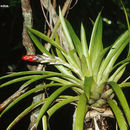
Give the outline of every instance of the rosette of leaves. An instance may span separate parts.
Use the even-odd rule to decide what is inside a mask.
[[[67,104],[72,104],[76,106],[75,116],[73,130],[84,130],[84,123],[86,114],[91,110],[95,108],[95,110],[99,108],[111,108],[114,114],[117,121],[118,125],[121,130],[126,130],[129,125],[130,127],[130,109],[123,93],[122,88],[130,86],[129,82],[118,84],[118,81],[124,73],[126,66],[130,61],[129,53],[125,59],[117,63],[116,62],[123,50],[127,47],[130,40],[129,37],[129,31],[125,31],[112,45],[106,48],[103,47],[102,38],[102,22],[101,13],[99,13],[94,24],[90,40],[89,47],[87,43],[85,31],[82,23],[81,26],[81,38],[79,39],[69,22],[63,18],[60,10],[59,15],[61,26],[65,36],[67,42],[68,50],[65,50],[63,46],[60,44],[58,36],[55,30],[55,38],[50,38],[42,33],[36,30],[29,28],[28,33],[30,37],[42,54],[35,56],[31,56],[31,60],[27,60],[37,62],[44,64],[45,62],[47,65],[54,65],[58,71],[30,71],[20,72],[4,76],[0,78],[1,79],[12,77],[16,78],[1,85],[0,88],[4,87],[11,84],[22,81],[25,81],[20,88],[20,90],[25,90],[25,92],[13,101],[4,109],[0,115],[1,116],[12,107],[21,100],[34,93],[41,90],[48,90],[45,88],[54,88],[55,90],[50,96],[31,105],[27,108],[11,122],[7,129],[9,129],[25,115],[36,107],[40,107],[40,111],[38,115],[36,124],[33,126],[37,127],[41,119],[45,117],[43,116],[47,113],[49,118],[60,108]],[[39,38],[44,40],[52,45],[54,49],[50,51],[46,50],[42,43],[40,42]],[[41,79],[49,81],[45,84],[37,86],[28,90],[30,85],[37,81],[41,81]],[[74,91],[75,95],[76,96],[62,94],[66,89]],[[116,95],[119,102],[114,101],[114,98]],[[121,105],[122,111],[119,109],[118,103]],[[46,122],[43,128],[47,129]]]

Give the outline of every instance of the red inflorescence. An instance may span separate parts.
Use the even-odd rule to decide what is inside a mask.
[[[35,55],[26,55],[22,57],[23,60],[28,61],[34,62],[39,58]]]

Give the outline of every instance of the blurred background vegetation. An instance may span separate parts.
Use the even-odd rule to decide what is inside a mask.
[[[84,25],[86,30],[87,38],[88,42],[89,41],[91,32],[92,30],[92,25],[93,27],[91,20],[93,20],[94,21],[98,13],[102,10],[103,26],[103,40],[104,46],[107,46],[113,43],[118,36],[127,29],[127,26],[125,17],[120,0],[78,0],[77,4],[71,9],[69,11],[67,18],[69,20],[76,32],[79,36],[80,38],[80,27],[81,21]],[[20,0],[0,0],[0,75],[6,74],[7,73],[21,71],[23,70],[27,70],[25,62],[21,60],[21,57],[26,54],[26,52],[22,44],[22,38],[23,20]],[[33,13],[33,20],[34,28],[43,32],[45,32],[45,20],[42,13],[40,4],[40,0],[30,0],[31,2],[32,9]],[[1,92],[0,93],[0,102],[7,98],[9,93],[9,95],[15,91],[15,87],[14,90],[10,90],[8,93],[6,88],[5,90],[5,94]],[[127,11],[129,19],[130,17],[130,0],[124,0],[123,2]],[[71,129],[71,120],[67,120],[64,122],[64,130],[68,130]],[[125,76],[121,78],[123,79],[121,80],[125,79],[128,75],[130,71],[130,67],[126,68]],[[65,1],[63,0],[57,0],[57,5],[61,5],[62,6]],[[20,123],[19,125],[15,127],[21,127],[21,129],[28,129],[23,126]],[[73,113],[67,111],[67,114],[64,114],[64,116],[70,116],[68,115]],[[119,58],[122,59],[125,55],[127,48],[123,53],[122,57]],[[20,106],[15,106],[19,108],[15,111],[17,114],[17,111],[21,110]],[[128,95],[128,88],[126,91],[124,88],[125,93]],[[130,96],[127,96],[127,100],[128,99],[130,104]],[[12,119],[16,116],[13,117],[13,109],[12,111]],[[73,0],[72,5],[76,2]],[[11,118],[6,122],[10,122]],[[24,119],[29,121],[29,118],[25,119],[24,117]],[[65,125],[69,124],[69,128]],[[58,118],[55,115],[54,118]],[[28,123],[26,120],[24,123]],[[1,127],[0,129],[2,129],[5,127]],[[61,116],[63,115],[62,113]]]

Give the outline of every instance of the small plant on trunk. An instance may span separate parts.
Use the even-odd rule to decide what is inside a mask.
[[[122,88],[130,86],[130,82],[117,83],[123,74],[126,68],[130,61],[130,57],[128,53],[127,58],[117,63],[116,62],[120,55],[127,46],[130,41],[130,35],[128,30],[123,33],[112,45],[106,48],[103,48],[102,37],[102,22],[101,13],[99,13],[94,24],[90,40],[89,47],[86,40],[85,30],[82,23],[81,25],[81,38],[79,39],[73,29],[70,23],[62,17],[61,11],[59,11],[59,15],[61,26],[65,36],[67,42],[67,48],[61,43],[59,38],[56,32],[57,28],[57,24],[55,27],[53,33],[55,37],[49,37],[38,31],[31,28],[28,29],[28,33],[30,37],[34,43],[41,52],[41,55],[28,55],[21,57],[25,60],[32,62],[37,62],[41,64],[47,64],[46,69],[48,65],[53,65],[58,71],[28,71],[15,73],[1,77],[0,80],[11,77],[16,77],[16,78],[5,83],[0,86],[0,88],[7,86],[20,81],[25,81],[20,88],[17,94],[19,94],[18,97],[11,101],[8,106],[1,104],[0,109],[4,109],[0,115],[1,117],[7,111],[11,108],[17,103],[24,98],[38,91],[47,91],[49,87],[56,89],[51,95],[31,105],[27,108],[14,119],[8,127],[8,130],[14,126],[20,119],[32,110],[39,106],[40,110],[37,119],[36,124],[34,124],[34,128],[38,128],[37,127],[42,118],[43,122],[43,126],[44,130],[47,130],[46,113],[49,119],[56,111],[62,107],[67,104],[71,104],[75,106],[75,111],[73,119],[73,130],[85,130],[89,128],[92,128],[96,130],[103,129],[107,129],[108,125],[104,123],[104,119],[108,117],[111,118],[116,118],[118,126],[122,130],[126,130],[130,125],[130,109],[123,93]],[[45,48],[39,40],[39,38],[51,44],[54,48],[50,52],[47,50]],[[30,85],[37,81],[41,81],[42,78],[43,84],[33,88],[30,88]],[[66,89],[71,90],[75,93],[75,96],[66,94],[62,94]],[[115,95],[119,101],[114,100]],[[122,110],[119,108],[118,103],[122,108]],[[46,85],[44,81],[48,81]]]

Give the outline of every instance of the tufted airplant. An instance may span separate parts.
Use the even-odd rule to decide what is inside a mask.
[[[11,129],[18,121],[31,111],[37,107],[41,110],[39,111],[36,123],[33,127],[37,128],[40,122],[47,114],[49,119],[59,109],[67,104],[71,104],[75,106],[75,110],[73,118],[73,130],[85,130],[85,124],[91,120],[93,122],[93,128],[97,129],[101,128],[98,123],[101,118],[105,118],[109,117],[113,118],[115,117],[119,128],[122,130],[126,130],[130,125],[130,109],[125,96],[122,90],[122,88],[130,86],[130,82],[124,82],[120,83],[119,80],[124,73],[127,65],[129,64],[130,60],[129,52],[125,59],[117,63],[117,60],[123,51],[128,45],[130,41],[130,34],[128,30],[127,30],[117,38],[117,39],[112,45],[105,48],[103,47],[102,38],[102,22],[101,11],[98,15],[94,23],[93,28],[91,35],[89,45],[86,39],[85,29],[82,23],[81,26],[81,34],[79,39],[70,23],[63,17],[59,9],[59,16],[60,22],[64,35],[66,39],[67,49],[60,43],[59,37],[57,34],[57,29],[54,28],[53,37],[49,37],[38,31],[32,28],[28,28],[28,33],[37,48],[40,50],[41,54],[33,55],[29,55],[23,56],[23,59],[32,62],[37,62],[41,64],[46,64],[46,68],[50,65],[56,68],[56,69],[49,71],[29,71],[19,72],[0,77],[1,81],[3,79],[12,77],[13,79],[7,82],[0,85],[0,88],[7,86],[11,87],[15,83],[23,81],[18,92],[22,92],[13,100],[7,105],[1,104],[0,109],[3,110],[0,115],[0,117],[17,103],[28,96],[38,91],[48,90],[50,88],[54,88],[54,92],[44,99],[40,100],[33,104],[28,107],[13,120],[10,124],[7,129]],[[51,44],[53,48],[51,51],[46,50],[46,49],[39,39],[42,39],[47,42]],[[35,82],[41,84],[36,87],[28,88]],[[74,94],[68,94],[63,91],[69,90],[74,92]],[[46,123],[43,123],[44,130],[48,129]],[[95,117],[93,113],[97,113]]]

